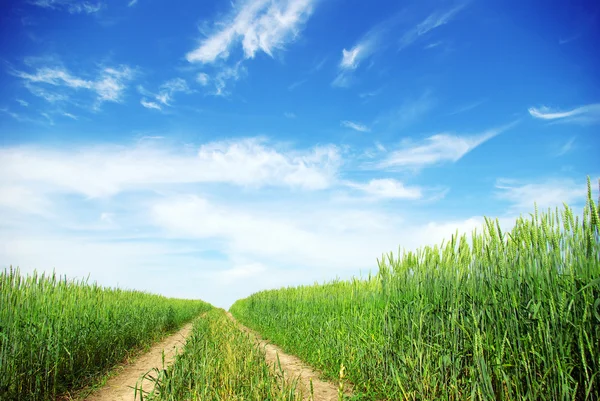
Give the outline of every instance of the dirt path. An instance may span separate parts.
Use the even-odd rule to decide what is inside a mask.
[[[266,360],[269,365],[275,366],[277,370],[277,357],[279,357],[279,363],[287,378],[292,379],[299,378],[299,384],[302,388],[305,400],[316,401],[338,401],[338,385],[320,379],[320,373],[316,371],[296,357],[285,353],[278,347],[262,339],[257,333],[241,324],[227,311],[229,318],[238,324],[241,329],[254,337],[256,341],[266,352]],[[346,382],[344,392],[347,395],[351,395],[350,390]],[[310,382],[312,381],[314,399],[310,395]]]
[[[139,379],[145,374],[154,368],[162,369],[163,365],[162,358],[163,349],[165,354],[165,365],[170,365],[174,359],[175,355],[181,351],[186,340],[192,329],[193,323],[188,323],[179,331],[152,347],[150,351],[138,358],[133,364],[126,366],[121,373],[108,379],[106,385],[86,398],[86,401],[134,401],[134,389]],[[153,389],[153,383],[146,379],[141,384],[146,391]]]

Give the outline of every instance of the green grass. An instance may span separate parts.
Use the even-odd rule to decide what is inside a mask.
[[[397,255],[385,255],[379,262],[379,274],[364,280],[338,281],[326,284],[259,292],[234,304],[230,310],[239,321],[321,370],[334,381],[342,363],[345,367],[347,378],[354,383],[357,398],[401,400],[600,400],[600,243],[598,210],[592,199],[588,181],[588,202],[581,219],[568,208],[519,218],[511,232],[502,233],[497,221],[487,219],[484,231],[467,236],[455,236],[447,243]]]
[[[64,393],[90,384],[92,378],[100,376],[117,363],[121,361],[133,350],[150,345],[166,333],[172,331],[202,312],[211,309],[210,305],[201,301],[171,299],[142,292],[103,288],[83,281],[70,281],[64,278],[34,274],[26,277],[12,268],[0,273],[0,400],[51,400]]]
[[[192,333],[186,343],[183,354],[179,355],[172,366],[165,370],[151,372],[155,385],[154,390],[149,394],[138,392],[139,399],[150,401],[170,401],[189,400],[234,401],[238,400],[267,401],[293,401],[302,399],[300,391],[296,389],[296,383],[285,380],[280,372],[272,371],[265,361],[264,351],[254,341],[226,316],[223,310],[213,309],[196,321]]]

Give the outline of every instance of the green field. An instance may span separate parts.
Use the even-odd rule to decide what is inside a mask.
[[[356,396],[366,399],[415,400],[600,400],[600,244],[598,226],[599,216],[588,185],[588,202],[581,220],[568,208],[520,218],[510,232],[502,232],[496,221],[487,219],[485,229],[470,236],[455,236],[444,244],[397,255],[387,254],[379,262],[379,274],[364,280],[337,281],[326,284],[259,292],[234,304],[230,310],[238,320],[324,372],[327,377],[334,380],[343,364],[349,380],[355,384]]]
[[[172,331],[202,312],[212,307],[205,302],[173,299],[141,292],[102,288],[94,284],[90,285],[83,281],[72,281],[54,276],[37,275],[23,276],[15,269],[0,273],[0,400],[48,400],[93,382],[93,378],[103,374],[110,368],[125,358],[133,351],[152,344],[165,334]]]

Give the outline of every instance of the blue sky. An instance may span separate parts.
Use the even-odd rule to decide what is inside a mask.
[[[201,298],[223,307],[258,290],[363,274],[377,269],[377,258],[386,252],[440,242],[456,231],[469,232],[481,225],[483,215],[497,217],[506,228],[520,214],[566,202],[579,209],[584,205],[586,176],[599,178],[600,72],[600,3],[592,1],[378,1],[304,0],[188,1],[137,0],[124,1],[33,0],[3,2],[0,6],[0,266],[17,265],[24,271],[54,271],[73,277],[88,277],[105,285],[146,290],[172,296]]]

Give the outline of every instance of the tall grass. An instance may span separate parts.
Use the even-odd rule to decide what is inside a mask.
[[[35,274],[25,277],[12,268],[0,273],[0,400],[51,400],[68,390],[87,384],[90,378],[102,373],[125,357],[135,348],[151,344],[166,332],[173,330],[211,306],[201,301],[178,300],[136,291],[103,288],[83,281],[70,281],[62,277]]]
[[[173,365],[166,370],[152,372],[155,383],[154,389],[149,394],[139,391],[140,400],[155,401],[205,400],[221,401],[245,400],[260,401],[293,401],[302,399],[300,391],[295,388],[296,383],[285,380],[283,376],[270,369],[265,360],[264,352],[254,341],[226,316],[223,310],[214,309],[196,321],[192,334],[188,337],[183,353],[177,357]]]
[[[498,222],[487,218],[483,232],[475,232],[470,236],[455,236],[447,243],[397,255],[385,255],[379,262],[379,274],[366,280],[338,281],[326,284],[259,292],[234,304],[230,311],[242,322],[335,379],[341,365],[345,365],[347,378],[355,384],[355,391],[367,399],[445,400],[600,400],[600,243],[598,210],[592,199],[588,180],[588,200],[582,219],[567,208],[519,218],[510,232],[502,232]]]

